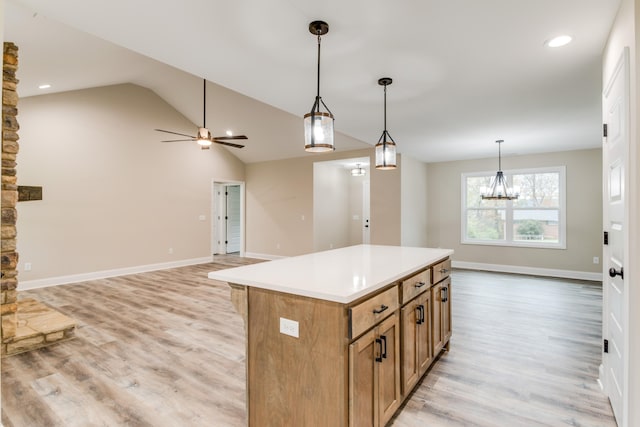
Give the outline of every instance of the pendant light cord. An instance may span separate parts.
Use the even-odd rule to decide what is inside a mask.
[[[317,100],[321,99],[320,98],[320,59],[321,43],[321,39],[320,30],[319,28],[317,32],[318,50],[317,71]],[[320,106],[318,101],[317,103],[317,109],[318,113],[320,110]]]
[[[387,86],[385,83],[384,88],[384,133],[387,133],[387,113],[386,109],[387,103]]]

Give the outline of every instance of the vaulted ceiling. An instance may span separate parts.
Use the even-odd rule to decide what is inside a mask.
[[[201,78],[295,115],[300,121],[300,133],[262,138],[260,148],[249,144],[236,155],[245,162],[303,156],[302,115],[310,109],[315,97],[317,41],[308,31],[308,23],[319,18],[329,23],[330,32],[322,38],[322,69],[321,96],[336,117],[336,130],[366,143],[375,145],[382,131],[383,91],[376,81],[381,77],[393,77],[393,84],[388,87],[388,128],[401,153],[429,162],[496,156],[495,139],[504,139],[503,154],[508,155],[600,147],[601,140],[601,52],[621,0],[541,0],[531,1],[495,0],[404,0],[397,2],[374,0],[233,0],[132,1],[126,0],[6,0],[4,40],[16,41],[20,47],[20,95],[25,96],[133,81],[156,92],[197,125],[201,120]],[[260,129],[260,119],[249,114],[233,123],[220,123],[217,133],[230,127],[239,132],[269,133]],[[558,34],[571,34],[573,42],[558,49],[545,46],[545,41]],[[347,141],[341,146],[337,149],[352,149],[366,145]],[[51,89],[38,90],[41,83],[51,83]],[[216,125],[216,117],[207,117],[207,122]]]

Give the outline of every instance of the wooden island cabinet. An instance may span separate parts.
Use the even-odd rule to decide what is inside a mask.
[[[385,426],[442,349],[447,347],[451,334],[449,280],[451,250],[370,245],[359,245],[213,272],[208,277],[230,283],[232,303],[245,320],[247,354],[247,409],[249,426]]]

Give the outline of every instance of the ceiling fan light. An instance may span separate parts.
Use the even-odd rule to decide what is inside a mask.
[[[317,112],[305,113],[304,118],[305,142],[305,151],[310,152],[325,152],[334,150],[334,118],[330,113],[322,112]]]
[[[198,129],[198,136],[196,140],[199,145],[202,146],[208,146],[212,145],[211,137],[211,133],[210,132],[207,128],[201,127],[199,128]]]
[[[375,164],[376,169],[383,170],[390,170],[396,168],[396,144],[392,141],[388,141],[384,140],[378,142],[375,147]]]

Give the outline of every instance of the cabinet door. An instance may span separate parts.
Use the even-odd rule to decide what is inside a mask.
[[[442,324],[441,320],[442,316],[442,283],[434,285],[431,289],[431,305],[432,311],[431,315],[432,323],[431,327],[432,337],[432,345],[434,357],[438,355],[443,346]]]
[[[379,355],[379,350],[376,339],[376,330],[372,330],[353,342],[349,347],[349,361],[350,365],[349,374],[349,423],[350,427],[355,427],[364,426],[369,427],[378,425],[378,415],[375,409],[375,404],[377,393],[377,384],[378,378],[376,370],[378,369],[376,359]]]
[[[400,383],[400,324],[398,312],[396,312],[378,326],[378,334],[381,344],[381,361],[377,364],[379,372],[378,379],[378,399],[379,425],[384,426],[388,422],[399,407],[401,402]]]
[[[414,299],[404,306],[401,311],[402,335],[403,333],[402,346],[402,392],[405,397],[408,394],[419,380],[420,372],[418,351],[419,343],[419,330],[422,325],[420,324],[421,314],[418,300]]]
[[[416,340],[418,371],[418,380],[426,372],[433,359],[431,336],[431,295],[427,292],[419,297],[416,302],[416,309],[418,313],[420,323],[418,324]]]

